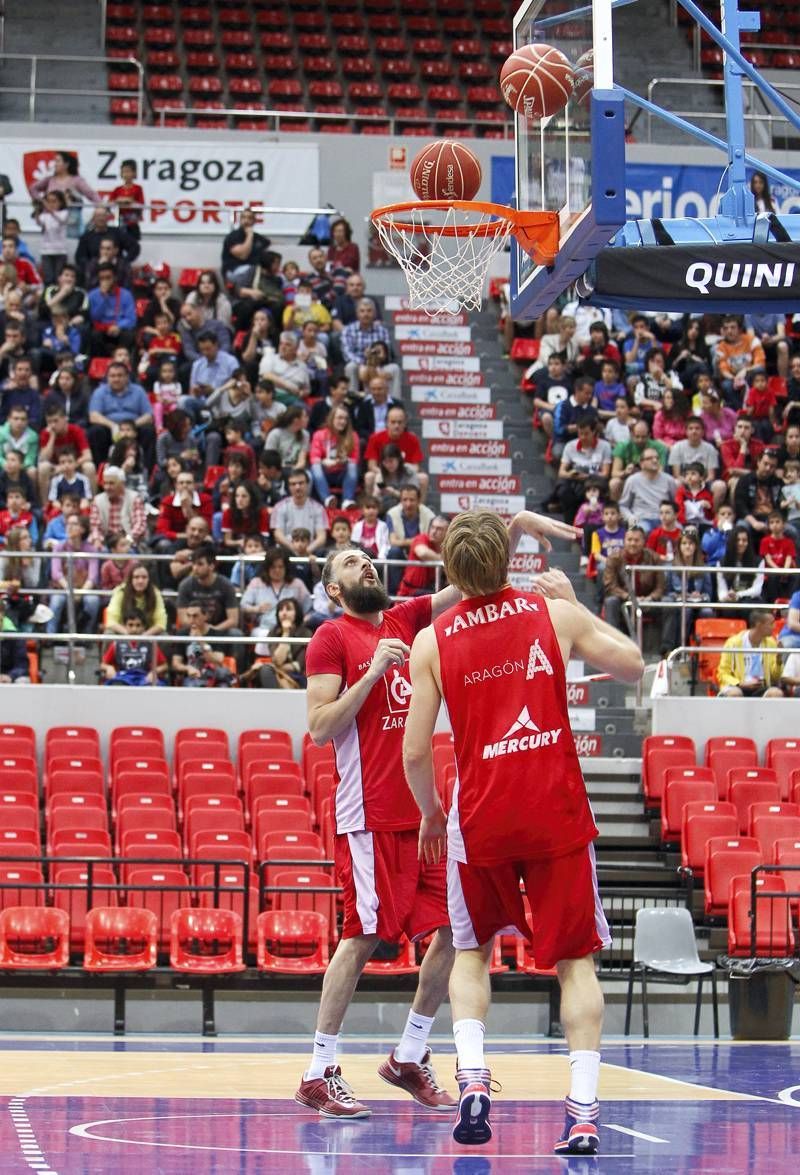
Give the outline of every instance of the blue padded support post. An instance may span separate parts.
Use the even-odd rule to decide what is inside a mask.
[[[740,223],[752,218],[755,210],[755,201],[747,183],[745,159],[745,132],[742,72],[730,54],[726,54],[724,69],[724,89],[728,146],[729,184],[720,201],[720,212]],[[739,11],[738,0],[722,0],[722,31],[736,50],[740,50],[740,28],[754,22],[743,20],[744,14]],[[756,17],[756,24],[760,26],[760,19],[757,13],[746,14]]]

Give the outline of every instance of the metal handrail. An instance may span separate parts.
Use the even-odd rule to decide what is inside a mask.
[[[709,654],[722,654],[730,651],[724,645],[707,645],[680,645],[669,652],[664,660],[667,674],[668,690],[671,694],[672,672],[677,661],[683,660],[685,655],[696,657]],[[798,651],[797,649],[787,648],[777,645],[764,650],[765,655],[774,656],[785,658]]]
[[[313,119],[323,122],[345,122],[371,124],[389,124],[388,134],[396,135],[398,125],[419,125],[436,122],[452,126],[460,126],[484,129],[490,125],[495,128],[503,128],[504,138],[514,138],[514,122],[510,120],[490,124],[476,119],[438,117],[435,113],[431,116],[407,117],[398,118],[395,114],[369,115],[348,112],[332,113],[310,110],[287,111],[270,109],[266,110],[252,110],[233,107],[203,108],[178,105],[153,112],[159,126],[164,128],[166,118],[177,116],[251,118],[257,120],[274,120],[273,131],[278,132],[280,120],[304,120]]]
[[[330,205],[323,207],[305,207],[271,206],[263,204],[245,205],[241,200],[237,206],[221,205],[213,210],[216,215],[228,214],[231,225],[235,226],[243,211],[252,211],[260,217],[302,216],[307,217],[309,221],[320,215],[335,219],[344,215],[340,210]],[[141,204],[137,207],[143,212],[151,211],[161,215],[172,212],[187,213],[187,206],[183,204],[171,204],[161,202]],[[19,210],[26,214],[30,209],[31,203],[29,199],[5,199],[4,206],[8,212]],[[283,230],[270,224],[270,236],[274,238],[283,237],[296,241],[298,234],[296,228]],[[120,208],[101,200],[101,206],[108,208],[110,215],[110,225],[120,224]],[[26,237],[30,234],[36,234],[42,231],[41,226],[33,223],[25,232]],[[220,233],[227,232],[229,227],[220,224]],[[182,230],[192,232],[188,223],[182,226]],[[147,230],[146,222],[142,227]]]
[[[29,122],[35,121],[36,94],[90,97],[133,97],[137,99],[138,113],[137,124],[142,125],[146,96],[144,81],[144,67],[137,57],[115,58],[96,55],[32,54],[10,53],[0,50],[0,60],[30,61],[30,78],[28,87],[18,87],[0,86],[0,93],[20,93],[29,95]],[[133,66],[138,74],[138,89],[119,91],[82,89],[68,89],[41,87],[37,84],[38,67],[40,62],[77,62],[101,64],[110,64],[115,67],[126,65]]]
[[[655,89],[660,85],[669,85],[684,88],[692,86],[724,87],[725,83],[723,79],[715,79],[676,77],[655,77],[647,85],[647,101],[654,102]],[[694,119],[698,118],[724,120],[726,116],[724,112],[694,110],[671,111],[680,117]],[[766,113],[743,113],[744,122],[771,124],[775,122],[785,123],[785,117]],[[647,142],[652,144],[652,111],[647,111]],[[781,91],[800,90],[800,83],[781,82]],[[742,87],[759,95],[760,89],[752,81],[743,80]]]

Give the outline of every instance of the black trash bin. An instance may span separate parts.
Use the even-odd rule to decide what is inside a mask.
[[[791,1035],[795,983],[785,966],[761,969],[748,973],[732,970],[729,976],[729,1008],[731,1035],[736,1040],[787,1040]]]

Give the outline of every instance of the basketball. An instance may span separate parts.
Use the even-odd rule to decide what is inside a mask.
[[[417,196],[422,200],[472,200],[477,193],[482,179],[482,171],[479,161],[472,151],[458,141],[443,139],[428,144],[418,153],[411,164],[410,173],[411,184]]]
[[[583,103],[587,98],[594,84],[594,51],[590,49],[577,59],[574,69],[574,97],[578,103]]]
[[[566,56],[555,47],[541,44],[523,46],[513,52],[503,65],[500,76],[500,88],[506,103],[528,120],[540,119],[554,115],[564,108],[572,94],[574,78],[572,66]]]

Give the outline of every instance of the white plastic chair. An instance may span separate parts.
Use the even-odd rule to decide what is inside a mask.
[[[689,910],[683,907],[652,907],[638,909],[635,923],[634,956],[629,975],[625,1029],[625,1036],[630,1034],[634,982],[637,974],[641,980],[644,1038],[649,1037],[649,1018],[647,980],[650,975],[658,982],[685,985],[696,979],[698,984],[693,1035],[698,1036],[704,982],[707,977],[711,979],[714,1035],[719,1038],[718,1002],[715,963],[703,963],[699,957],[692,918]]]

